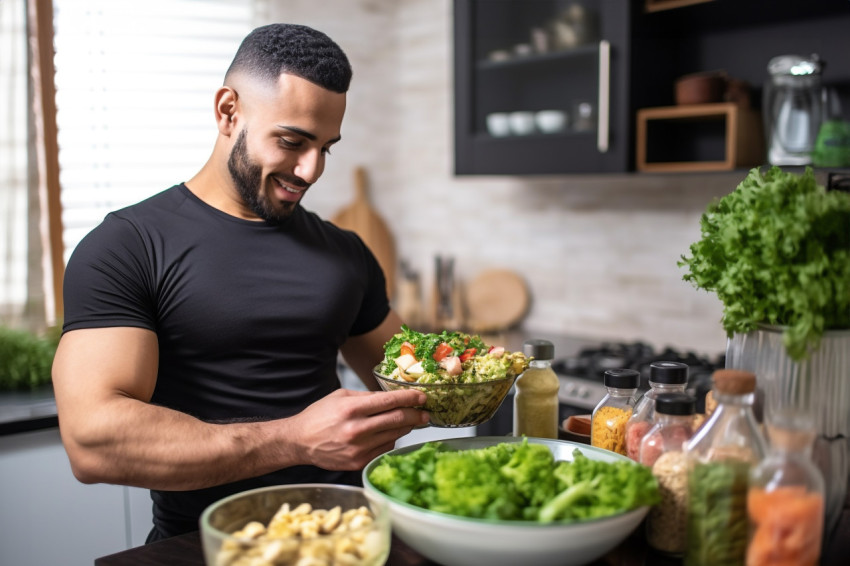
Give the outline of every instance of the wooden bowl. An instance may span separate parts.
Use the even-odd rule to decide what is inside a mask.
[[[675,85],[675,100],[677,105],[705,104],[710,103],[722,102],[726,85],[726,75],[722,72],[716,71],[712,72],[697,73],[686,75],[676,80]]]

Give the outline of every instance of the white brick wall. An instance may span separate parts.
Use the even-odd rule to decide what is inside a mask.
[[[438,253],[454,255],[458,278],[468,280],[487,267],[510,267],[522,272],[530,287],[534,303],[523,327],[543,332],[564,332],[586,337],[616,340],[641,339],[660,348],[668,345],[715,355],[725,349],[725,336],[720,326],[721,307],[716,298],[685,283],[676,262],[699,235],[699,217],[709,201],[732,190],[746,172],[663,175],[593,175],[534,178],[498,177],[453,177],[452,17],[450,0],[277,0],[270,13],[275,20],[309,24],[328,33],[348,52],[355,72],[341,144],[334,148],[325,176],[306,198],[304,205],[328,217],[353,198],[352,167],[364,164],[370,172],[372,205],[384,216],[396,236],[398,253],[419,271],[426,286],[433,281],[433,256]]]

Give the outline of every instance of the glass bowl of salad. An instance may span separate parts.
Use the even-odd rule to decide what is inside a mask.
[[[492,418],[506,397],[518,376],[528,367],[529,359],[521,352],[508,352],[504,348],[487,344],[478,336],[459,332],[421,333],[404,326],[385,346],[384,360],[373,369],[374,376],[383,390],[414,389],[424,392],[427,397],[424,407],[431,415],[430,425],[438,427],[465,427],[478,425]]]

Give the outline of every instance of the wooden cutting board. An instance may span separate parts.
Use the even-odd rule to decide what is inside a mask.
[[[354,172],[355,188],[355,197],[352,203],[340,210],[331,218],[331,222],[341,228],[353,231],[358,234],[375,256],[385,275],[388,296],[392,299],[395,287],[396,269],[396,248],[394,239],[385,221],[369,203],[367,173],[363,167],[357,167]]]
[[[480,273],[466,285],[465,300],[468,319],[467,324],[475,332],[494,332],[506,330],[518,324],[527,313],[530,305],[530,296],[527,284],[520,274],[508,269],[487,269]]]

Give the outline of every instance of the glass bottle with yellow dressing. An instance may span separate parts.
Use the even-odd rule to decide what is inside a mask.
[[[529,366],[518,378],[515,385],[516,389],[514,400],[514,436],[522,436],[558,439],[558,419],[559,409],[558,394],[560,382],[550,364],[554,356],[554,345],[546,340],[534,339],[526,341],[523,345],[523,353],[531,359]]]

